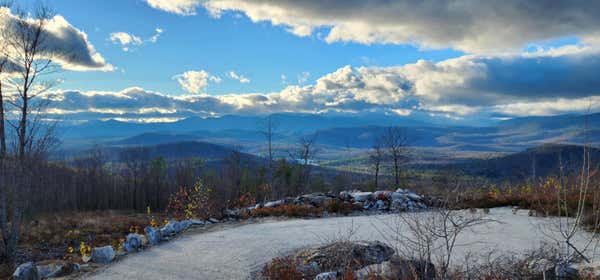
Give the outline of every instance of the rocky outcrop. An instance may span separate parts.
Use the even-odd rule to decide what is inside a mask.
[[[325,209],[334,202],[345,203],[352,206],[354,210],[360,209],[362,211],[376,211],[381,212],[394,211],[398,212],[403,211],[417,211],[427,209],[430,204],[428,200],[417,194],[403,189],[398,189],[395,191],[383,190],[372,192],[365,192],[356,190],[352,191],[343,191],[339,193],[315,193],[302,195],[294,198],[287,198],[274,201],[265,202],[264,204],[259,204],[253,207],[238,209],[234,213],[232,209],[224,212],[224,217],[233,217],[233,214],[242,211],[250,212],[255,209],[263,207],[268,208],[273,208],[285,205],[293,204],[298,205],[305,205],[309,207],[320,207]]]
[[[318,271],[335,271],[348,268],[357,269],[369,265],[383,262],[388,260],[394,253],[394,249],[383,243],[376,241],[363,241],[351,242],[337,242],[330,244],[316,247],[301,251],[296,255],[296,259],[301,263],[310,265],[316,267]]]

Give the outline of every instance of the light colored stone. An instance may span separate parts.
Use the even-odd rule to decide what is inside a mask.
[[[49,261],[41,262],[36,265],[41,278],[45,279],[48,278],[65,276],[73,273],[79,271],[79,264],[56,260]]]
[[[284,201],[282,200],[276,200],[278,201],[274,201],[266,202],[264,205],[264,207],[268,208],[272,208],[280,206],[284,204]]]
[[[144,228],[144,230],[145,234],[150,245],[154,246],[160,243],[162,239],[162,235],[160,229],[148,226]]]
[[[337,279],[338,272],[325,272],[317,275],[314,279],[315,280],[333,280]]]
[[[141,235],[140,235],[136,233],[132,233],[128,235],[127,235],[126,239],[123,245],[124,250],[129,253],[137,251],[142,248],[143,241]]]
[[[17,280],[41,280],[41,276],[37,268],[34,264],[33,262],[28,262],[20,265],[17,268],[14,272],[12,276],[12,279]]]
[[[96,263],[101,263],[105,264],[111,262],[116,257],[115,252],[112,246],[102,246],[104,247],[99,247],[93,248],[91,255],[91,260]]]
[[[352,195],[354,201],[359,202],[364,202],[370,199],[372,195],[372,192],[356,192],[351,194],[351,197]]]
[[[209,218],[209,220],[208,221],[212,223],[220,223],[221,221],[215,218]]]

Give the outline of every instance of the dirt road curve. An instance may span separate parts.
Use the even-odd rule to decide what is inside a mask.
[[[354,228],[357,232],[352,238],[367,240],[383,240],[381,232],[386,223],[393,223],[397,218],[392,215],[345,217],[306,220],[296,220],[276,221],[245,225],[222,230],[196,234],[186,234],[178,239],[127,257],[94,273],[83,275],[85,279],[247,279],[252,272],[260,269],[265,262],[281,253],[316,244]],[[539,224],[548,220],[529,217],[526,211],[520,211],[515,215],[507,208],[492,209],[488,217],[500,222],[479,226],[461,237],[461,242],[469,245],[457,248],[458,258],[467,251],[475,251],[483,248],[487,250],[494,248],[517,252],[536,247],[546,238],[540,231]]]

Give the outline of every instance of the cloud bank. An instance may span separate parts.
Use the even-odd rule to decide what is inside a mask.
[[[426,0],[405,0],[397,1],[375,0],[336,0],[328,1],[308,0],[304,1],[288,0],[270,1],[266,0],[145,0],[151,7],[180,15],[194,15],[198,7],[203,7],[213,16],[218,17],[227,12],[243,13],[254,22],[268,22],[275,26],[281,26],[291,33],[300,36],[310,36],[318,29],[325,34],[323,38],[328,42],[355,42],[363,44],[413,44],[425,48],[452,48],[471,53],[479,53],[512,50],[521,48],[530,43],[554,39],[566,36],[578,36],[588,43],[599,42],[600,32],[597,28],[600,24],[600,2],[579,0],[569,1],[535,1],[523,0],[489,1],[458,0],[448,1]]]
[[[581,45],[581,47],[568,49],[553,49],[542,52],[517,55],[495,56],[470,55],[438,62],[425,61],[394,67],[357,67],[345,66],[319,78],[311,85],[290,85],[278,92],[262,93],[230,94],[210,96],[204,94],[177,96],[133,88],[117,92],[96,92],[62,91],[52,93],[53,109],[76,119],[124,117],[144,119],[161,117],[174,119],[192,116],[214,116],[229,114],[263,114],[277,112],[302,112],[309,113],[346,112],[350,113],[383,112],[405,116],[418,112],[451,118],[474,118],[484,116],[508,117],[528,115],[548,115],[583,112],[590,108],[594,111],[600,110],[600,80],[596,75],[600,70],[600,52]],[[199,93],[204,91],[209,82],[219,82],[220,78],[201,70],[186,72],[175,77],[183,89],[191,93]]]

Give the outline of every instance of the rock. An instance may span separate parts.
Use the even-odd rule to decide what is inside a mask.
[[[406,194],[407,192],[405,189],[399,188],[394,192],[399,193]]]
[[[17,268],[14,272],[12,276],[12,279],[19,280],[41,280],[41,276],[37,268],[34,264],[33,262],[28,262],[20,265]]]
[[[148,226],[143,229],[148,240],[149,244],[153,246],[158,244],[161,242],[162,238],[161,230],[160,229]]]
[[[403,193],[396,192],[392,192],[390,195],[390,200],[394,201],[395,200],[399,200],[404,201],[408,199],[408,198],[407,194]]]
[[[389,191],[375,191],[372,195],[372,197],[374,200],[389,199],[390,199],[393,192]]]
[[[73,273],[79,271],[80,268],[78,264],[62,261],[57,261],[53,260],[51,261],[41,262],[36,265],[41,278],[62,277]]]
[[[185,220],[178,222],[174,223],[174,229],[176,234],[178,234],[189,228],[191,225],[192,224],[190,220]]]
[[[191,219],[190,221],[192,226],[204,226],[206,223],[204,221],[197,219]]]
[[[351,195],[354,201],[359,202],[365,202],[371,198],[372,194],[372,192],[354,192],[356,193],[352,193]]]
[[[394,249],[378,241],[363,241],[347,242],[337,242],[321,246],[314,247],[300,252],[295,256],[303,263],[316,263],[321,271],[336,271],[340,269],[346,269],[349,265],[353,269],[357,269],[371,264],[380,263],[388,260],[394,253]]]
[[[387,261],[367,266],[359,270],[355,271],[354,275],[356,280],[361,280],[374,279],[371,277],[376,276],[385,279],[411,279],[430,280],[435,279],[436,274],[434,265],[425,261],[409,260],[403,259],[396,255],[394,255]]]
[[[105,264],[111,262],[115,257],[115,252],[112,246],[106,246],[102,247],[99,247],[93,248],[91,255],[91,260],[96,263],[100,263]]]
[[[338,198],[344,201],[348,201],[352,200],[352,194],[351,196],[350,192],[346,191],[343,191],[339,193]]]
[[[175,221],[169,221],[166,225],[161,228],[161,236],[164,238],[174,235],[176,233],[175,228]]]
[[[387,210],[388,208],[387,204],[383,201],[381,200],[377,200],[374,205],[374,207],[378,210]]]
[[[224,216],[230,218],[239,218],[240,214],[240,210],[234,209],[227,209],[223,211]]]
[[[137,251],[141,249],[143,241],[141,235],[140,235],[136,233],[132,233],[132,234],[127,235],[126,239],[123,245],[124,250],[129,253]]]
[[[560,263],[555,266],[554,270],[555,276],[558,279],[579,279],[579,271],[577,266],[573,264],[567,263]]]
[[[266,202],[263,207],[270,208],[272,208],[280,206],[284,204],[284,201],[282,200],[276,200],[278,201],[274,201]]]
[[[337,279],[338,272],[325,272],[317,275],[314,279],[315,280],[333,280]]]
[[[414,201],[421,201],[422,199],[422,197],[414,193],[409,193],[408,192],[407,197],[410,199]]]
[[[209,218],[208,221],[212,223],[220,223],[220,220],[219,220],[215,218]]]
[[[317,195],[319,196],[314,196],[308,197],[308,199],[309,203],[315,206],[321,206],[326,205],[326,204],[331,202],[333,199],[330,197],[322,195]]]

